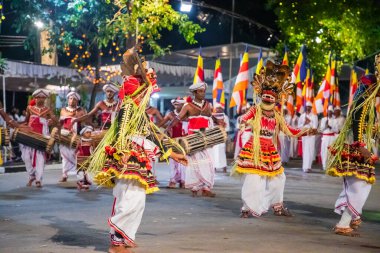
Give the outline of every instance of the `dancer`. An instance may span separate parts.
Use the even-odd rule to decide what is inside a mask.
[[[58,125],[58,122],[54,114],[49,107],[45,106],[45,102],[46,98],[50,96],[50,92],[46,90],[42,89],[38,89],[33,92],[32,96],[35,101],[35,104],[28,105],[26,112],[26,124],[30,127],[30,131],[44,135],[49,137],[49,121],[51,121],[52,125]],[[37,150],[33,148],[23,145],[19,145],[22,153],[22,159],[25,163],[26,169],[29,175],[29,180],[27,184],[28,187],[32,186],[32,182],[36,181],[35,183],[36,187],[41,188],[42,186],[42,181],[46,158],[45,152]]]
[[[374,162],[379,158],[371,152],[372,148],[372,138],[374,134],[375,127],[375,103],[376,97],[380,95],[380,54],[375,57],[377,66],[377,82],[374,75],[366,75],[361,78],[359,82],[359,86],[355,94],[353,105],[348,115],[345,123],[337,139],[330,148],[331,156],[328,163],[327,174],[343,178],[343,189],[338,198],[335,204],[335,212],[342,216],[334,228],[336,234],[347,236],[359,236],[359,233],[355,231],[361,224],[362,209],[368,197],[375,179],[375,171]],[[354,143],[347,143],[346,140],[352,130]]]
[[[77,134],[80,130],[80,123],[72,123],[76,118],[81,117],[86,114],[86,110],[78,106],[78,104],[81,98],[77,92],[71,91],[66,95],[68,106],[61,109],[60,114],[61,131],[61,135]],[[62,159],[62,177],[59,182],[66,182],[68,178],[69,174],[75,175],[77,172],[76,152],[77,152],[76,148],[72,148],[61,144],[59,148]]]
[[[210,103],[205,100],[205,96],[207,87],[206,83],[202,82],[191,85],[188,89],[194,94],[194,99],[188,99],[188,102],[183,107],[179,114],[170,124],[167,129],[169,130],[180,121],[188,117],[188,133],[190,134],[211,127],[213,123],[212,117],[212,107]],[[198,195],[198,191],[202,191],[202,196],[209,197],[215,197],[215,193],[211,191],[214,184],[215,171],[211,156],[212,149],[208,149],[200,151],[188,156],[189,165],[186,171],[185,187],[191,189],[193,198]]]
[[[156,86],[156,77],[154,72],[147,75],[146,67],[140,62],[134,47],[123,54],[122,72],[124,81],[119,93],[120,100],[122,104],[118,116],[112,124],[102,141],[97,147],[89,162],[89,171],[95,174],[94,181],[100,185],[113,187],[114,203],[112,214],[108,221],[110,227],[111,243],[108,252],[113,253],[129,252],[127,247],[135,247],[135,235],[140,224],[145,207],[146,194],[152,193],[158,190],[154,176],[151,170],[151,159],[159,155],[163,159],[170,157],[179,162],[186,164],[187,160],[183,154],[174,153],[171,149],[165,150],[160,141],[162,134],[156,126],[150,122],[145,112],[145,108],[149,102],[150,96]]]
[[[262,68],[259,75],[255,74],[253,84],[256,94],[261,98],[261,102],[251,107],[241,120],[251,127],[252,131],[252,135],[241,151],[233,168],[233,173],[237,173],[245,175],[242,190],[242,196],[243,204],[241,218],[247,218],[252,215],[257,217],[268,211],[271,206],[275,215],[282,216],[291,216],[291,213],[284,207],[283,200],[283,195],[286,177],[281,162],[280,156],[276,148],[278,132],[281,130],[287,135],[292,137],[315,133],[309,129],[294,129],[287,125],[284,118],[275,108],[276,102],[282,97],[291,93],[294,85],[287,83],[290,79],[289,74],[289,67],[285,65],[277,65],[268,59],[265,69]]]

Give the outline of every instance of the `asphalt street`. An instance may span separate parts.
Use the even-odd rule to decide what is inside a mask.
[[[331,230],[340,217],[332,211],[335,201],[342,188],[342,179],[327,176],[317,167],[313,168],[313,173],[305,174],[301,172],[300,161],[292,161],[286,168],[287,179],[285,193],[285,203],[295,216],[290,218],[273,216],[272,211],[260,218],[240,219],[239,215],[242,202],[240,198],[242,180],[217,171],[214,191],[218,194],[213,198],[198,197],[192,198],[188,190],[178,189],[172,190],[165,188],[168,183],[169,173],[168,165],[164,163],[156,165],[155,169],[162,190],[147,197],[147,203],[142,223],[135,240],[139,246],[132,252],[141,253],[240,252],[244,253],[309,252],[380,252],[380,186],[375,184],[364,208],[364,224],[359,230],[361,237],[353,238],[335,235]],[[106,252],[109,245],[107,219],[110,214],[113,201],[112,190],[93,187],[87,192],[78,192],[75,182],[76,178],[72,177],[68,183],[58,183],[60,176],[60,164],[46,168],[42,189],[26,187],[27,177],[25,172],[0,174],[0,253],[7,253]]]

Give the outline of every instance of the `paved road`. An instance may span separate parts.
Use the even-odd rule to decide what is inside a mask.
[[[244,252],[248,253],[307,252],[380,252],[380,186],[375,184],[365,207],[365,216],[360,238],[349,238],[335,235],[330,231],[339,217],[333,213],[332,207],[341,189],[340,179],[324,176],[317,167],[311,175],[300,172],[300,161],[293,161],[286,170],[287,176],[285,199],[287,205],[296,216],[291,218],[277,217],[270,213],[260,218],[240,219],[239,214],[241,203],[240,196],[241,182],[239,178],[229,177],[222,173],[217,173],[215,186],[216,198],[192,198],[187,190],[171,190],[163,188],[158,193],[148,196],[145,213],[137,237],[138,248],[133,251],[137,253]],[[56,165],[46,170],[43,189],[24,187],[27,179],[25,172],[0,175],[0,252],[3,253],[106,252],[108,245],[108,231],[106,219],[110,213],[113,200],[109,189],[94,188],[89,192],[78,192],[75,187],[74,178],[67,184],[57,184],[60,172]],[[160,164],[155,167],[162,186],[166,186],[169,173],[166,164]]]

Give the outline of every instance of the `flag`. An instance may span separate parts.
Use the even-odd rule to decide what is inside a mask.
[[[351,71],[350,80],[349,96],[348,109],[349,110],[352,105],[353,101],[354,95],[358,87],[358,81],[357,74],[355,70],[355,66],[354,65]]]
[[[286,101],[286,106],[288,111],[293,118],[294,115],[294,100],[293,95],[289,95]]]
[[[286,46],[285,47],[285,51],[283,59],[282,64],[283,65],[289,66],[288,54],[288,50]]]
[[[217,105],[223,106],[222,107],[224,110],[225,106],[225,98],[223,80],[222,75],[221,62],[219,57],[216,61],[215,66],[214,76],[213,85],[213,106],[215,109]]]
[[[293,75],[295,79],[296,87],[296,102],[297,112],[301,114],[304,110],[304,100],[302,95],[303,93],[303,83],[301,83],[305,80],[307,72],[306,63],[307,65],[306,58],[306,49],[305,45],[302,45],[301,50],[296,63],[293,70]]]
[[[199,52],[197,65],[196,72],[195,72],[193,84],[200,83],[200,82],[204,82],[204,74],[203,63],[203,59],[201,55],[201,50],[200,48]]]
[[[331,87],[330,96],[330,105],[331,103],[334,107],[339,106],[339,108],[341,104],[340,102],[339,83],[338,84],[337,71],[336,73],[337,62],[336,57],[331,63],[331,79],[330,83]]]
[[[260,50],[257,64],[256,71],[255,73],[258,74],[260,74],[260,71],[263,66],[262,50],[260,47]]]
[[[331,84],[330,86],[331,78],[331,65],[330,67],[331,51],[329,55],[329,60],[326,73],[321,85],[320,86],[317,94],[314,100],[314,102],[317,114],[322,113],[326,116],[329,103],[329,101],[331,93]]]
[[[231,98],[230,104],[230,108],[237,106],[237,111],[239,114],[242,108],[246,103],[246,94],[248,86],[249,80],[249,70],[248,63],[249,61],[248,56],[248,52],[246,51],[243,55],[240,65],[239,73],[238,74],[235,83]]]

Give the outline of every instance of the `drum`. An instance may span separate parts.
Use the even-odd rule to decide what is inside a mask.
[[[7,128],[0,127],[0,146],[8,146],[10,141],[10,130]]]
[[[188,154],[192,154],[197,152],[214,146],[218,144],[225,143],[227,140],[227,134],[224,128],[220,126],[215,127],[211,128],[204,131],[198,131],[190,135],[184,136],[185,137],[174,138],[175,141],[179,143],[179,144],[184,150]],[[163,145],[167,148],[173,148],[174,152],[179,150],[174,147],[169,140],[164,140]]]
[[[98,131],[93,131],[91,134],[91,139],[93,140],[95,147],[98,146],[98,145],[101,141],[105,135],[107,131],[108,130],[102,130]]]
[[[70,148],[75,149],[77,148],[80,142],[80,138],[77,134],[70,131],[66,129],[61,129],[61,133],[60,136],[57,136],[58,142],[62,145],[64,145]]]
[[[58,128],[53,128],[51,132],[50,136],[45,136],[41,134],[33,132],[19,128],[16,128],[12,135],[11,140],[13,141],[24,145],[41,151],[46,151],[47,153],[51,153],[53,147],[55,142],[55,136],[56,136],[58,132]]]

